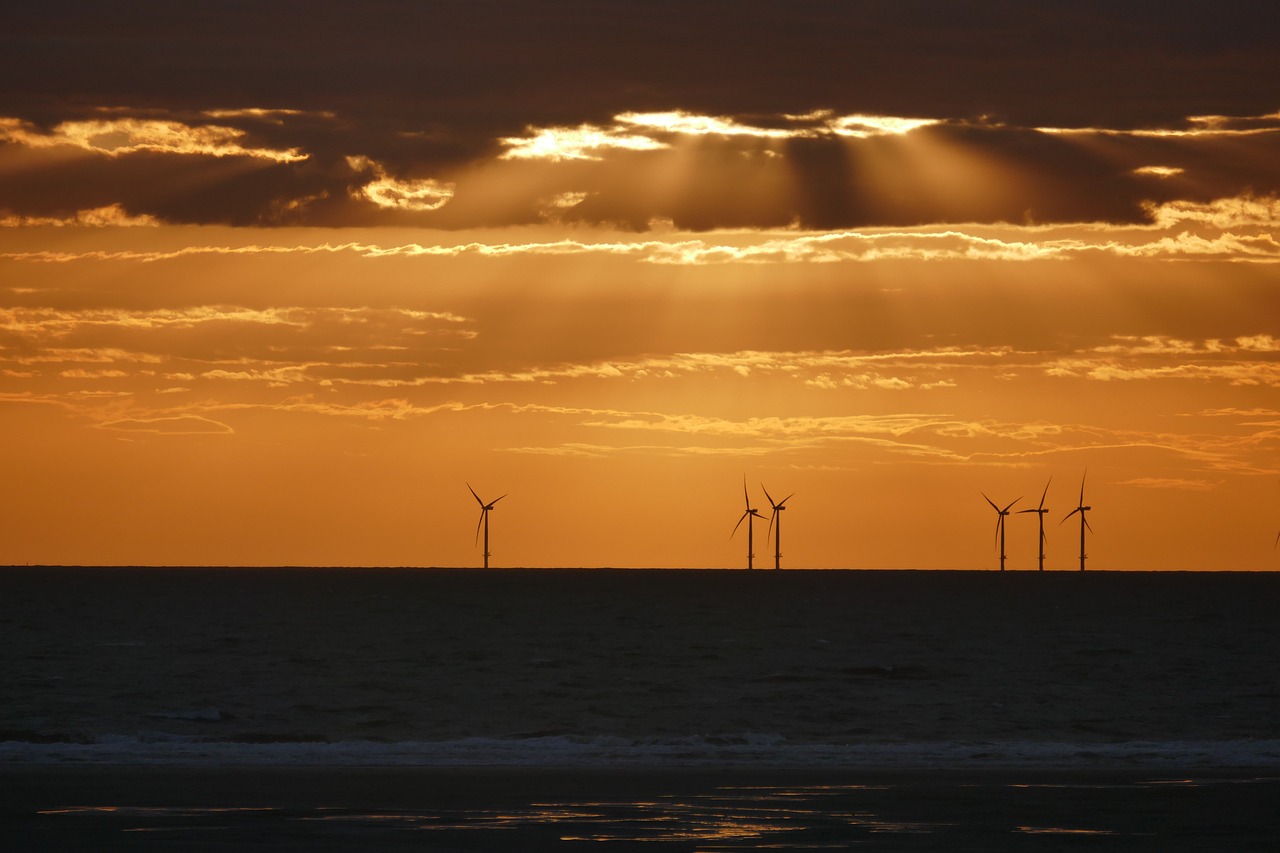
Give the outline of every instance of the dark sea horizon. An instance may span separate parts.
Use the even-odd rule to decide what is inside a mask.
[[[647,763],[904,766],[955,765],[1079,766],[1102,762],[1280,767],[1280,655],[1275,636],[1280,575],[1265,573],[874,570],[415,569],[399,568],[22,567],[0,570],[2,658],[11,688],[0,722],[0,760],[24,762],[634,765]]]

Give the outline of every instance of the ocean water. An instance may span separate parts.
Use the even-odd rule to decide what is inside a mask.
[[[6,689],[0,708],[0,763],[15,765],[539,767],[1034,768],[1280,768],[1280,575],[1236,573],[543,570],[0,568],[0,666]]]

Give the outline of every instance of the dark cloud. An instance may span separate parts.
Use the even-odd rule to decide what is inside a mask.
[[[609,123],[595,133],[647,137],[658,150],[633,150],[608,144],[571,160],[493,158],[452,168],[433,160],[429,140],[415,157],[415,139],[401,134],[372,150],[396,150],[388,161],[365,155],[339,118],[318,123],[311,117],[279,116],[264,131],[261,117],[218,116],[218,125],[246,130],[232,155],[144,149],[114,155],[66,143],[0,143],[0,168],[7,176],[0,193],[0,211],[23,217],[72,217],[76,212],[119,204],[124,213],[168,222],[246,225],[421,225],[448,229],[538,223],[550,219],[644,230],[663,220],[683,229],[764,228],[794,224],[814,229],[959,223],[1146,222],[1150,205],[1173,200],[1200,202],[1246,194],[1269,196],[1280,193],[1280,128],[1244,135],[1188,133],[1156,136],[1107,131],[1067,132],[954,122],[861,139],[829,135],[769,139],[747,133],[681,134]],[[181,134],[196,138],[203,123],[181,124]],[[284,163],[271,157],[278,152],[298,152]]]
[[[423,224],[449,228],[538,222],[548,216],[643,229],[655,218],[693,229],[801,225],[818,228],[956,221],[1141,221],[1144,201],[1193,200],[1280,190],[1275,137],[1151,137],[1041,134],[1034,127],[1186,128],[1188,115],[1260,116],[1276,112],[1280,25],[1253,3],[980,3],[708,0],[691,4],[672,0],[426,3],[387,0],[196,4],[51,0],[13,10],[0,40],[0,113],[47,133],[62,121],[128,117],[237,128],[242,146],[305,153],[300,162],[148,151],[111,156],[0,144],[0,215],[61,216],[106,205],[171,222],[334,225]],[[670,152],[610,153],[604,162],[533,168],[498,160],[505,139],[543,126],[609,125],[623,111],[672,110],[731,116],[760,127],[795,124],[781,117],[814,110],[947,119],[914,133],[1016,176],[1003,186],[940,193],[935,177],[914,169],[897,139],[794,139],[772,148],[757,139],[706,139],[680,145],[682,183],[659,192]],[[410,186],[429,179],[452,184],[453,198],[437,210],[379,207],[359,193],[378,174]],[[1183,171],[1164,182],[1132,171],[1153,164]],[[249,113],[248,107],[297,112]]]
[[[1074,2],[1070,4],[1031,4],[1001,0],[962,4],[919,0],[901,2],[718,0],[596,3],[586,0],[427,3],[385,0],[194,4],[49,0],[10,11],[0,54],[0,104],[52,117],[65,104],[280,106],[336,110],[346,115],[396,116],[408,127],[440,120],[452,128],[486,128],[490,137],[522,124],[605,118],[616,110],[682,108],[705,112],[778,112],[822,106],[838,110],[962,117],[991,112],[1023,124],[1173,121],[1198,112],[1261,113],[1275,108],[1277,18],[1253,2]]]

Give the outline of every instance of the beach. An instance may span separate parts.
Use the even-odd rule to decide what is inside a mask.
[[[1275,833],[1280,754],[1280,646],[1275,642],[1277,574],[999,572],[269,569],[23,569],[0,570],[4,669],[11,687],[0,721],[0,781],[20,849],[233,849],[253,837],[266,849],[568,849],[588,843],[682,850],[808,849],[855,844],[873,849],[1054,849],[1065,843],[1111,849],[1256,849]]]

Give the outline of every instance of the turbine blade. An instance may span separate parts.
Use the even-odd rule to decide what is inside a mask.
[[[741,524],[741,522],[747,518],[751,513],[748,511],[743,514],[735,525],[731,534],[731,539]]]
[[[750,502],[747,487],[745,475],[744,476],[744,505],[749,512],[750,508]]]
[[[773,512],[770,517],[766,532],[766,542],[771,531],[774,521],[777,515],[777,507],[775,506]]]
[[[478,543],[480,532],[487,510],[482,508],[475,532],[475,537],[473,542],[473,546]]]
[[[488,506],[490,509],[499,501],[509,495],[504,494],[489,504]]]
[[[1087,477],[1087,468],[1082,476],[1082,480],[1080,492],[1080,498],[1079,503],[1082,507],[1084,503],[1083,497],[1084,495],[1085,482]]]
[[[766,488],[765,488],[762,483],[761,487],[765,494],[767,499],[772,507],[776,508],[777,504],[774,503]]]
[[[1001,515],[1008,513],[1012,506],[1021,500],[1021,496],[1008,505],[1002,510],[1000,510]]]
[[[1042,497],[1039,504],[1039,508],[1043,509],[1044,503],[1047,493],[1048,488],[1052,481],[1052,475],[1046,485],[1046,486],[1042,494]]]
[[[472,487],[467,483],[468,488],[481,507],[483,507],[484,503]]]
[[[1077,507],[1076,509],[1066,515],[1060,522],[1061,525],[1063,523],[1073,515],[1081,511],[1081,507]]]
[[[981,493],[984,498],[991,506],[995,510],[999,513],[999,508],[989,497],[984,494],[986,493]]]
[[[787,501],[794,497],[794,493],[793,493],[782,500],[777,506],[780,508],[784,506]]]
[[[1091,525],[1087,522],[1087,516],[1082,512],[1082,520],[1087,530],[1092,533],[1092,529]]]

